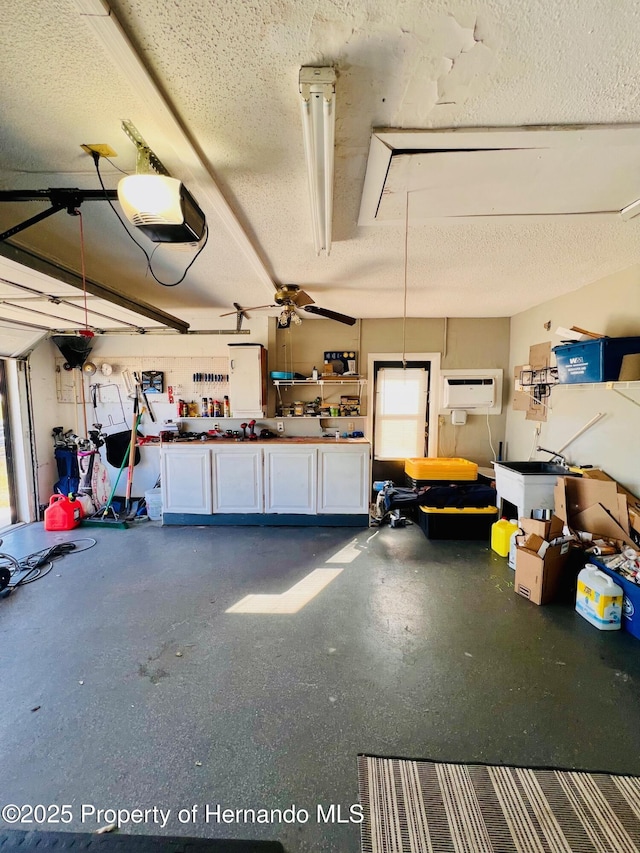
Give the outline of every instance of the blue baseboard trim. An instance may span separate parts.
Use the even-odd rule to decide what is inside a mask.
[[[162,519],[163,525],[211,526],[298,526],[321,527],[369,527],[369,514],[357,514],[353,515],[339,514],[320,515],[241,513],[209,514],[164,513]]]

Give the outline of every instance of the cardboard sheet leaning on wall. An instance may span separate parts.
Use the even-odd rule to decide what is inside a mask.
[[[550,367],[551,353],[551,342],[546,342],[530,346],[528,365],[516,366],[514,370],[514,392],[512,400],[513,411],[525,411],[527,420],[546,422],[548,410],[547,402],[549,398],[541,401],[536,400],[531,388],[521,386],[521,375],[523,370],[540,371]]]

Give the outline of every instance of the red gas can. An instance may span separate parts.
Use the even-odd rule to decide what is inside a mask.
[[[82,515],[82,508],[80,502],[76,499],[70,500],[66,495],[56,494],[51,497],[49,505],[44,514],[44,530],[51,531],[70,530],[79,525]]]

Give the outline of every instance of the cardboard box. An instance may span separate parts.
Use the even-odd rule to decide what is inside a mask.
[[[521,547],[526,550],[543,557],[549,543],[543,538],[535,533],[531,533],[524,536]]]
[[[547,547],[544,557],[523,548],[518,548],[516,555],[516,562],[514,591],[520,595],[539,605],[546,604],[552,601],[557,597],[563,572],[568,559],[570,543],[564,543]]]
[[[518,521],[519,526],[525,534],[536,534],[545,540],[549,541],[562,535],[563,525],[563,521],[553,514],[550,520],[543,520],[527,518],[520,518]]]
[[[640,499],[621,485],[600,469],[583,469],[583,477],[587,479],[615,483],[616,487],[618,493],[625,496],[627,502],[627,506],[629,521],[629,526],[634,530],[636,534],[640,534]]]
[[[629,534],[629,517],[626,495],[618,491],[616,481],[574,477],[558,477],[554,492],[555,514],[573,530],[582,531],[623,542],[633,547],[634,543]]]

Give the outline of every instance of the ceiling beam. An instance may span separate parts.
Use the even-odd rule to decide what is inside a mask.
[[[215,211],[249,263],[259,280],[272,296],[275,285],[265,263],[239,222],[237,217],[216,183],[212,170],[200,148],[178,115],[143,61],[106,0],[72,0],[83,20],[94,34],[117,69],[130,82],[131,88],[154,116],[159,129],[173,148],[181,163],[180,174],[175,174],[193,191],[197,187],[198,204],[205,210],[207,206]]]
[[[135,300],[112,288],[88,278],[85,279],[87,293],[98,297],[127,310],[145,317],[175,330],[182,334],[187,334],[189,327],[189,323],[139,300]],[[0,245],[0,255],[26,267],[72,286],[80,290],[84,289],[82,277],[73,271],[65,267],[28,250],[22,248],[5,240]]]

